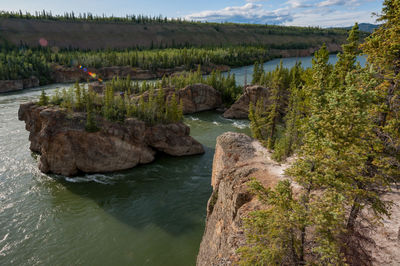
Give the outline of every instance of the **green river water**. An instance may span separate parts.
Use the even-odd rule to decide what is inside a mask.
[[[204,145],[206,151],[204,155],[177,158],[164,155],[157,158],[155,162],[118,173],[88,175],[72,178],[44,175],[37,169],[37,158],[30,153],[28,137],[24,122],[18,121],[17,115],[19,104],[38,99],[42,88],[35,88],[20,92],[0,95],[0,265],[194,265],[205,224],[206,204],[212,190],[210,183],[214,150],[217,136],[228,131],[242,132],[249,134],[248,121],[223,119],[220,113],[212,112],[205,112],[185,117],[185,123],[191,127],[191,135]],[[251,67],[245,67],[233,70],[237,77],[239,83],[243,83],[245,72],[251,78]],[[43,87],[50,95],[56,87],[68,87],[70,84],[56,84]],[[289,58],[283,61],[285,66],[292,66],[297,59]],[[265,69],[274,68],[279,60],[265,63]],[[300,58],[304,66],[309,66],[311,58]]]

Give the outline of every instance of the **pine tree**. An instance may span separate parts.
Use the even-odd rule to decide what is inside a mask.
[[[111,121],[115,119],[115,113],[114,92],[113,86],[109,84],[106,84],[106,86],[103,104],[103,114],[105,118]]]
[[[304,93],[302,88],[304,82],[302,79],[302,69],[300,63],[296,63],[296,64],[291,70],[291,80],[289,101],[287,110],[285,118],[285,131],[283,135],[279,138],[275,144],[275,148],[273,156],[276,160],[280,161],[288,157],[293,153],[296,148],[300,147],[302,137],[301,124],[304,117]]]
[[[338,60],[335,66],[335,75],[336,73],[335,81],[339,84],[343,84],[346,79],[345,75],[355,69],[355,65],[357,57],[360,53],[359,46],[360,33],[359,28],[357,22],[349,33],[346,44],[342,45],[343,53],[338,53]]]
[[[263,64],[262,60],[261,62],[256,61],[254,64],[253,71],[252,80],[252,84],[260,84],[260,80],[263,74],[264,74]]]
[[[306,265],[304,257],[304,241],[301,236],[306,224],[306,212],[303,205],[299,201],[294,198],[290,182],[286,180],[278,183],[274,190],[266,189],[257,181],[252,181],[249,185],[253,194],[257,195],[260,201],[270,207],[266,210],[256,211],[251,213],[248,218],[245,218],[245,229],[248,245],[239,249],[241,257],[240,265]]]
[[[75,90],[75,100],[76,98],[75,104],[75,108],[78,110],[82,110],[83,108],[83,103],[81,89],[80,85],[78,81],[76,81],[74,86]]]
[[[379,99],[379,104],[375,105],[373,112],[377,125],[376,132],[380,139],[384,144],[384,148],[382,156],[386,156],[387,175],[396,181],[400,180],[400,173],[399,169],[400,161],[400,107],[400,59],[399,55],[400,33],[400,0],[384,0],[382,13],[378,20],[385,23],[367,38],[365,43],[361,47],[364,53],[368,55],[368,61],[375,72],[379,83],[374,89]]]
[[[38,104],[41,106],[45,106],[48,105],[49,101],[49,97],[48,97],[43,89],[42,90],[39,100]]]
[[[95,132],[99,130],[96,124],[94,112],[93,103],[93,92],[89,91],[85,98],[86,106],[86,125],[85,127],[86,131],[91,132]]]

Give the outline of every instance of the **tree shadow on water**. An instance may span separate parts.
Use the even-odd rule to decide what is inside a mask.
[[[107,213],[122,222],[136,229],[142,229],[147,226],[154,225],[173,235],[179,235],[203,226],[205,219],[207,201],[212,191],[211,184],[211,172],[214,149],[205,147],[206,153],[201,155],[182,157],[174,157],[162,154],[157,156],[156,160],[152,163],[139,166],[129,170],[115,173],[82,176],[77,178],[89,178],[98,182],[76,182],[72,179],[65,179],[61,181],[62,185],[75,194],[92,200]]]

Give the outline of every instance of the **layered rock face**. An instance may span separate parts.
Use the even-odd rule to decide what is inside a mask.
[[[260,181],[265,187],[273,187],[281,180],[285,178],[283,174],[286,165],[280,165],[272,161],[267,150],[257,141],[244,134],[228,132],[218,137],[216,147],[213,164],[211,185],[212,184],[213,192],[208,202],[207,209],[207,220],[205,230],[197,259],[197,265],[228,265],[235,264],[238,259],[236,252],[237,248],[245,244],[245,238],[243,228],[243,219],[250,211],[258,209],[262,207],[261,203],[248,192],[247,182],[253,177]]]
[[[268,100],[270,96],[270,89],[256,85],[252,86],[246,87],[244,92],[242,96],[226,111],[225,111],[223,115],[225,118],[244,119],[248,118],[249,111],[249,106],[250,102],[256,105],[257,100],[263,98],[266,104],[268,104]]]
[[[203,84],[198,84],[190,85],[177,91],[174,89],[163,89],[165,94],[166,101],[169,101],[172,97],[174,93],[178,102],[182,101],[183,107],[183,114],[189,114],[202,111],[213,110],[221,106],[222,104],[222,100],[220,92],[219,92],[210,86]],[[140,96],[135,96],[136,100],[139,100],[139,97],[143,97],[144,101],[147,101],[149,97],[149,92],[145,92]],[[155,95],[159,94],[159,90],[155,90]]]
[[[26,79],[18,80],[0,80],[0,93],[7,92],[17,91],[22,90],[28,88],[38,87],[39,85],[39,81],[36,77],[32,76],[32,77]]]
[[[54,173],[68,176],[72,176],[81,172],[88,173],[108,172],[128,169],[140,164],[149,163],[154,160],[155,153],[159,151],[176,156],[192,155],[204,153],[203,146],[190,136],[190,131],[189,127],[181,123],[148,126],[142,121],[131,118],[127,119],[123,124],[110,122],[98,117],[96,122],[100,129],[98,132],[90,133],[85,130],[85,113],[75,113],[70,115],[56,107],[49,108],[38,106],[33,103],[21,104],[18,115],[20,120],[26,121],[26,128],[30,133],[29,139],[31,142],[30,149],[41,154],[39,168],[43,173]]]
[[[92,68],[88,68],[88,71],[98,74],[102,79],[107,80],[111,79],[116,76],[125,77],[130,75],[132,80],[144,80],[160,78],[164,76],[164,75],[168,76],[177,73],[186,71],[185,70],[184,66],[166,69],[158,69],[153,71],[149,70],[144,70],[139,68],[135,68],[128,66],[113,66],[111,67],[103,67],[98,69]],[[66,67],[58,65],[53,65],[51,76],[55,83],[64,83],[75,82],[76,80],[80,81],[93,80],[89,75],[80,69],[76,67]],[[210,65],[212,66],[202,67],[203,73],[210,74],[212,70],[229,71],[230,68],[228,66],[220,65]]]

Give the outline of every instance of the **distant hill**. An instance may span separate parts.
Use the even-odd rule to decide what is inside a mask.
[[[367,23],[360,23],[359,25],[359,29],[362,31],[372,33],[375,29],[379,28],[380,25],[373,24]],[[343,28],[345,29],[349,29],[348,30],[352,28],[352,26],[348,27]]]
[[[39,46],[39,40],[44,40],[48,46],[61,48],[98,49],[157,48],[195,46],[193,47],[226,47],[240,45],[262,46],[274,50],[305,50],[319,48],[323,43],[327,44],[331,51],[339,49],[341,44],[345,41],[347,33],[346,29],[324,29],[309,27],[291,27],[267,25],[236,24],[230,23],[201,23],[158,21],[137,23],[125,23],[102,21],[78,21],[71,19],[62,20],[58,18],[54,19],[0,17],[0,38],[17,46],[22,44],[32,47]]]

